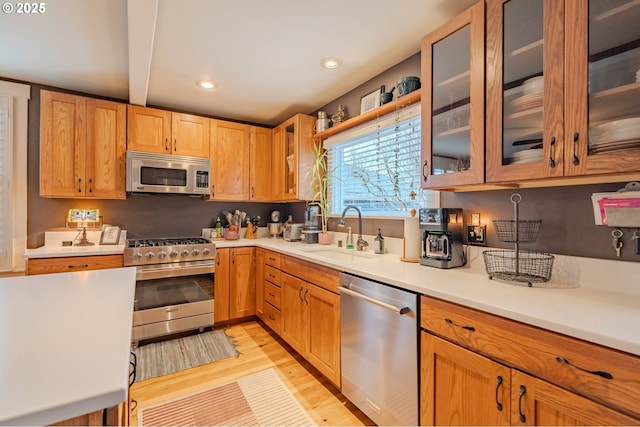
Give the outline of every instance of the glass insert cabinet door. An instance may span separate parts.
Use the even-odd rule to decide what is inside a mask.
[[[567,103],[566,130],[569,146],[565,151],[566,175],[578,175],[640,171],[640,0],[583,0],[570,2],[566,4],[567,34],[575,33],[582,35],[575,43],[566,42],[567,56],[567,70],[580,70],[573,75],[568,73],[566,83]],[[576,16],[576,20],[569,20],[568,16]]]
[[[423,38],[422,43],[422,172],[423,188],[441,188],[451,185],[484,183],[484,3],[480,2],[435,31]]]

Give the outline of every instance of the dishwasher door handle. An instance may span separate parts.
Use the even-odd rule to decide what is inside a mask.
[[[400,307],[389,304],[367,296],[343,286],[337,286],[340,292],[372,303],[384,308],[392,311],[397,313],[401,315],[405,314],[411,311],[409,307],[406,306]]]

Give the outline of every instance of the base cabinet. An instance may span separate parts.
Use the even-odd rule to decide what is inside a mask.
[[[422,296],[421,309],[421,390],[420,421],[422,425],[638,425],[637,411],[640,358],[454,304]]]
[[[214,283],[214,323],[223,322],[254,315],[256,308],[255,263],[255,247],[238,247],[236,248],[216,248]]]
[[[113,255],[103,255],[85,256],[63,257],[39,258],[31,258],[27,260],[27,275],[44,274],[104,269],[115,268],[119,268],[123,267],[123,256],[119,254]]]

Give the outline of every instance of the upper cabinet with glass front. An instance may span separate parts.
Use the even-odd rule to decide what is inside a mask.
[[[623,174],[640,170],[640,75],[636,75],[640,69],[640,3],[631,0],[487,0],[487,86],[486,181],[490,183],[513,182],[573,176]]]
[[[484,32],[485,10],[484,2],[480,2],[422,39],[422,92],[421,96],[422,120],[422,188],[443,188],[460,185],[479,184],[484,182]]]

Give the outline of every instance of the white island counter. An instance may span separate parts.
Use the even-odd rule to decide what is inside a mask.
[[[0,425],[45,425],[117,405],[127,399],[133,306],[135,286],[135,268],[124,268],[4,278],[0,279],[0,385]]]

